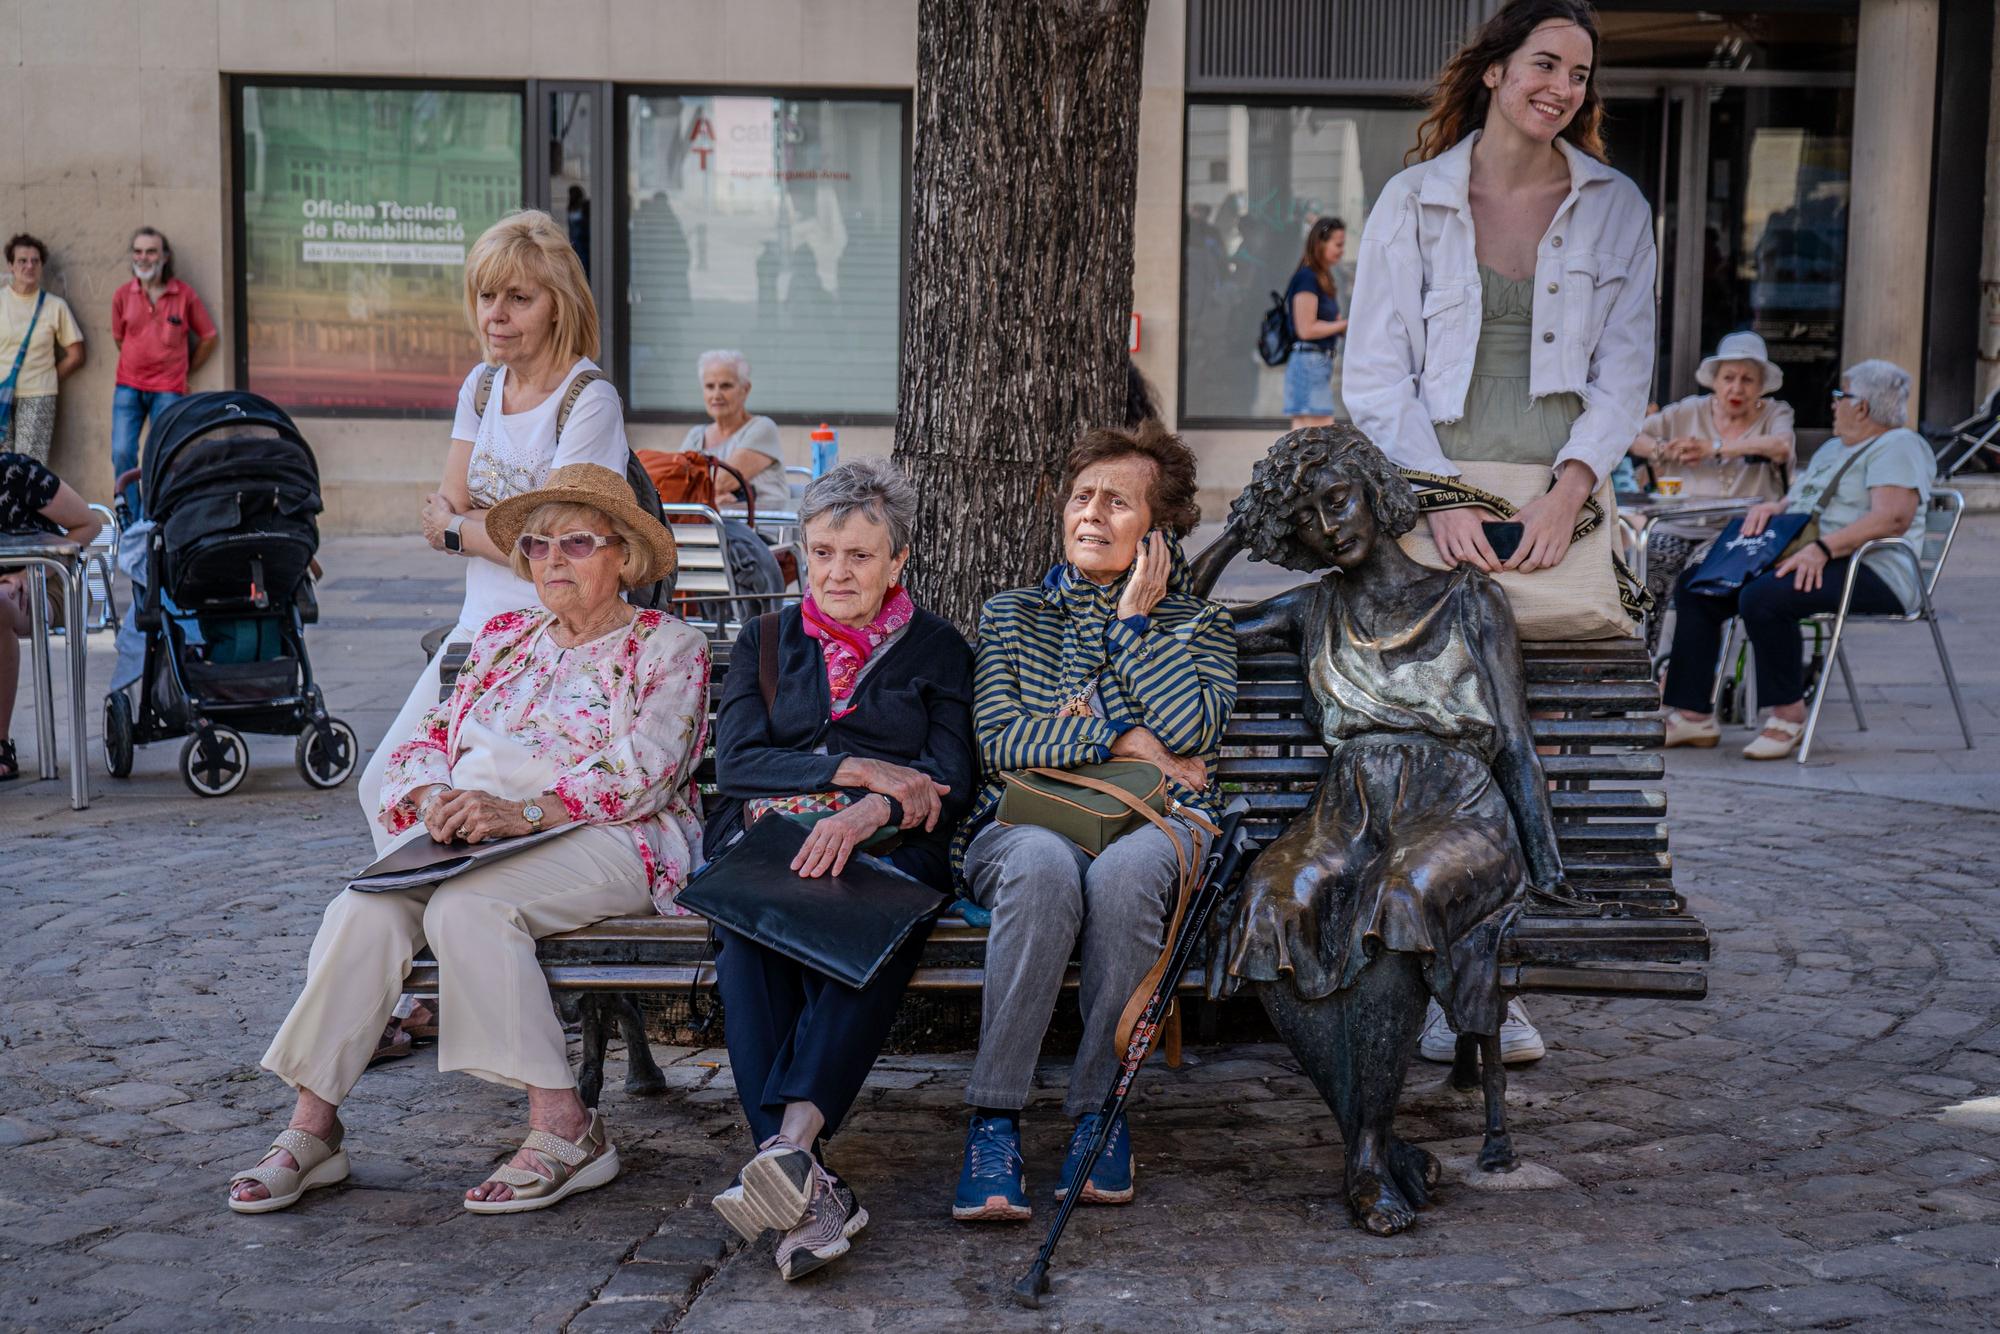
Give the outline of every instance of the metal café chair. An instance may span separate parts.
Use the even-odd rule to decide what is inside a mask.
[[[1902,538],[1876,539],[1862,545],[1849,565],[1838,610],[1806,618],[1799,623],[1817,636],[1831,631],[1813,687],[1806,727],[1795,762],[1807,763],[1834,668],[1839,671],[1860,731],[1869,731],[1842,640],[1849,623],[1928,623],[1950,697],[1968,750],[1974,748],[1974,740],[1941,631],[1934,601],[1935,589],[1950,552],[1963,511],[1964,495],[1954,489],[1939,489],[1931,497],[1920,551]],[[1853,614],[1849,609],[1861,556],[1880,548],[1914,564],[1920,597],[1917,609],[1904,613]],[[1732,620],[1725,636],[1717,674],[1717,708],[1722,705],[1730,667],[1741,651],[1743,634],[1740,620]],[[1757,701],[1746,693],[1738,713],[1746,723],[1756,716]],[[1746,662],[1741,673],[1746,692],[1750,675]]]
[[[1931,495],[1920,552],[1903,538],[1875,539],[1863,544],[1849,564],[1838,611],[1808,618],[1808,623],[1832,626],[1826,657],[1839,665],[1860,731],[1868,730],[1841,642],[1850,622],[1925,623],[1929,627],[1945,681],[1968,750],[1976,745],[1943,638],[1934,602],[1934,590],[1948,558],[1964,508],[1963,494],[1953,489],[1939,489]],[[1850,612],[1849,607],[1862,558],[1878,548],[1912,564],[1920,595],[1917,608],[1908,612],[1868,614]],[[1820,671],[1796,762],[1806,764],[1828,687],[1830,672]]]
[[[39,776],[45,780],[58,778],[49,605],[46,583],[52,574],[62,582],[67,616],[79,622],[84,613],[86,551],[62,536],[26,535],[0,535],[0,571],[27,570],[30,576],[28,588],[31,623],[31,672],[36,705]],[[65,635],[69,682],[69,721],[71,800],[73,810],[85,810],[89,803],[87,765],[88,744],[85,703],[88,633],[78,632]]]

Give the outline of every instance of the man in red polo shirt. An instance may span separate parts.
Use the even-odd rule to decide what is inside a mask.
[[[169,405],[188,392],[189,376],[206,362],[218,342],[218,333],[206,308],[190,286],[173,276],[172,252],[166,237],[157,229],[146,225],[133,233],[130,262],[134,278],[115,292],[112,304],[112,336],[119,348],[113,419],[113,467],[115,476],[139,465],[141,429]],[[124,492],[133,517],[139,514],[138,487],[134,484]],[[196,340],[190,353],[190,336]]]

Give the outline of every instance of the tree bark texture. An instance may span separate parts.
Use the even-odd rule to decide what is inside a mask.
[[[922,497],[909,578],[918,601],[970,632],[982,599],[1001,589],[1036,582],[1055,556],[1062,460],[1083,429],[1123,422],[1131,293],[1140,78],[1147,0],[922,0],[914,116],[914,176],[895,455]]]

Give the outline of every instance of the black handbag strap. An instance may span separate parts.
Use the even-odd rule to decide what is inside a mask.
[[[1845,474],[1882,436],[1878,435],[1865,443],[1836,469],[1819,498],[1810,511],[1811,518],[1816,521],[1824,508],[1836,491]]]
[[[759,686],[768,714],[773,713],[777,691],[779,655],[778,646],[780,613],[768,612],[759,616]]]

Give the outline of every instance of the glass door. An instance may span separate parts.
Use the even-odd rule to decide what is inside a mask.
[[[1745,329],[1759,333],[1785,377],[1780,396],[1793,406],[1801,430],[1825,429],[1830,423],[1829,391],[1837,381],[1843,301],[1853,93],[1844,80],[1807,76],[1723,74],[1663,74],[1643,83],[1625,77],[1606,89],[1606,141],[1611,163],[1634,180],[1654,210],[1659,262],[1659,315],[1654,400],[1663,403],[1698,391],[1694,371],[1724,334]]]
[[[1679,203],[1685,191],[1680,178],[1686,95],[1683,89],[1662,86],[1607,92],[1604,135],[1609,162],[1635,181],[1653,212],[1658,260],[1656,352],[1652,400],[1657,403],[1671,400],[1678,370],[1673,343],[1678,246],[1682,230]]]
[[[1793,406],[1799,428],[1829,428],[1832,390],[1839,381],[1853,103],[1852,89],[1817,87],[1711,87],[1706,90],[1700,346],[1710,350],[1725,333],[1748,329],[1761,335],[1785,379],[1779,395]]]
[[[595,83],[563,83],[543,81],[531,85],[530,98],[536,117],[531,187],[534,206],[550,213],[565,230],[580,259],[598,307],[602,347],[598,362],[607,369],[615,364],[611,352],[612,325],[608,283],[613,268],[611,260],[612,227],[595,223],[598,201],[609,198],[611,161],[608,86]]]

